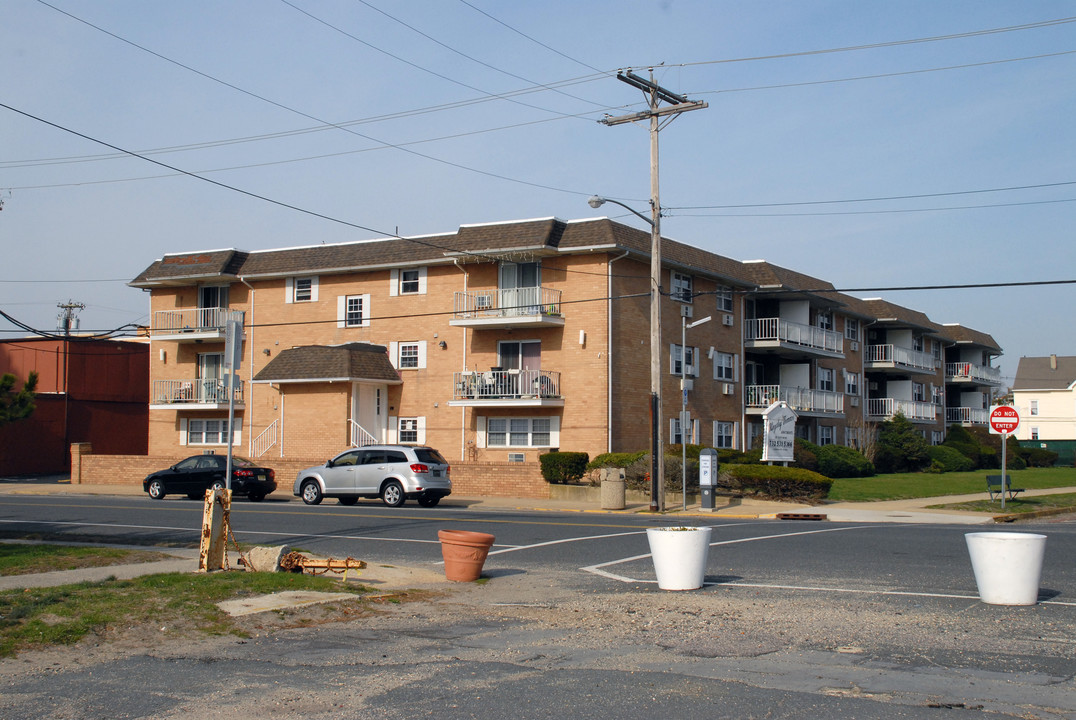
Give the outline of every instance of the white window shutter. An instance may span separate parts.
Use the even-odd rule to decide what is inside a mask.
[[[700,356],[698,347],[694,347],[692,356],[694,365],[693,366],[693,375],[699,378],[700,374],[701,356]]]
[[[696,419],[692,421],[692,431],[691,440],[692,444],[701,444],[700,431],[700,420]]]
[[[672,374],[676,374],[676,368],[677,346],[676,344],[670,344],[669,365],[669,372]],[[682,356],[680,361],[683,362]]]
[[[185,447],[188,443],[188,418],[180,418],[179,444]]]
[[[399,278],[399,269],[390,269],[390,283],[389,296],[392,297],[398,296]]]
[[[740,424],[738,421],[733,423],[733,448],[739,449],[741,445],[740,440]]]
[[[311,282],[311,302],[317,302],[319,298],[319,278],[317,277],[310,278]]]
[[[387,425],[388,443],[390,444],[394,444],[398,443],[398,435],[399,425],[397,416],[389,416]]]
[[[476,441],[478,449],[487,447],[487,418],[484,416],[478,416],[476,419]]]
[[[294,278],[290,277],[285,279],[285,304],[289,304],[293,303],[294,297]]]
[[[554,416],[550,418],[550,447],[555,447],[559,448],[561,446],[560,437],[560,417]]]
[[[361,327],[369,327],[370,325],[371,312],[370,303],[371,294],[364,294],[361,296],[362,302],[362,320]]]
[[[417,436],[419,444],[425,444],[426,440],[426,422],[424,416],[417,417]]]
[[[390,362],[394,369],[399,369],[399,364],[398,360],[399,356],[399,343],[396,341],[390,341],[389,346],[389,356]]]
[[[232,445],[235,446],[241,445],[242,441],[242,422],[240,421],[235,423],[232,429]]]
[[[418,344],[418,368],[426,368],[427,354],[427,341],[420,341]]]
[[[419,269],[419,291],[418,289],[419,294],[426,294],[427,290],[427,267],[423,267]]]
[[[673,442],[678,430],[678,418],[669,418],[669,442],[672,444],[677,444]]]
[[[337,327],[342,328],[346,327],[346,314],[347,300],[346,296],[340,295],[342,296],[338,296],[337,309]]]
[[[740,356],[737,354],[733,354],[733,382],[740,382]]]

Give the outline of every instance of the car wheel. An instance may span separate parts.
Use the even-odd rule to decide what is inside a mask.
[[[435,507],[442,497],[438,496],[423,495],[418,498],[418,502],[420,506],[425,507]]]
[[[159,500],[164,498],[166,495],[165,488],[163,482],[157,479],[150,481],[148,488],[148,494],[150,498]]]
[[[215,491],[220,490],[224,490],[226,487],[226,483],[222,480],[215,480],[212,484],[210,489]]]
[[[352,506],[356,504],[358,500],[358,496],[343,496],[339,498],[339,504],[346,506]]]
[[[320,504],[323,498],[322,492],[318,484],[315,480],[306,480],[301,487],[301,497],[304,503],[310,505],[315,505]]]
[[[403,505],[406,499],[402,485],[397,481],[393,480],[385,484],[381,493],[381,498],[385,505],[392,507],[398,507]]]
[[[254,502],[260,502],[265,498],[265,494],[258,492],[253,492],[248,495],[249,501]]]

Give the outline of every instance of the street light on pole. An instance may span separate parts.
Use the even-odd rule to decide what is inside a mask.
[[[690,427],[687,410],[686,351],[686,330],[701,325],[710,321],[713,317],[707,316],[691,323],[687,323],[687,315],[682,315],[681,369],[681,402],[680,429],[682,452],[682,510],[687,511],[686,492],[687,457],[686,445],[687,431],[684,426]],[[699,358],[692,356],[693,364],[699,363]]]

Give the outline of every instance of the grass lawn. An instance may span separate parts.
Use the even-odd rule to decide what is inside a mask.
[[[992,501],[988,499],[959,503],[944,504],[927,506],[933,508],[987,512],[992,512],[998,514],[1017,514],[1048,510],[1064,510],[1076,508],[1076,493],[1060,493],[1033,497],[1025,497],[1019,496],[1013,499],[1007,499],[1003,511],[1000,498]]]
[[[170,632],[246,635],[239,622],[217,607],[218,602],[288,590],[355,593],[355,599],[339,610],[341,617],[352,616],[373,601],[362,598],[373,591],[368,587],[331,577],[279,572],[271,573],[235,570],[210,573],[178,573],[156,574],[129,580],[113,579],[51,587],[0,591],[0,657],[10,657],[25,649],[44,646],[74,644],[89,634],[106,634],[113,630],[139,626],[168,627]],[[99,566],[156,559],[158,553],[112,549],[0,543],[0,567],[5,575],[76,567]],[[390,603],[405,600],[411,593],[396,593]],[[304,622],[300,615],[294,622]]]
[[[855,502],[943,496],[948,495],[980,493],[986,496],[986,475],[1000,474],[1000,470],[976,470],[978,471],[937,474],[925,473],[901,473],[862,478],[850,478],[834,479],[828,496],[829,500]],[[1027,489],[1037,489],[1061,487],[1076,487],[1076,468],[1068,467],[1036,468],[1007,472],[1008,484]]]

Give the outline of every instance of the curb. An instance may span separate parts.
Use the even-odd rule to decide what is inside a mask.
[[[1076,513],[1076,508],[1069,507],[1063,508],[1055,508],[1025,513],[1018,513],[998,515],[993,516],[994,523],[1009,523],[1023,519],[1034,519],[1059,515]]]

